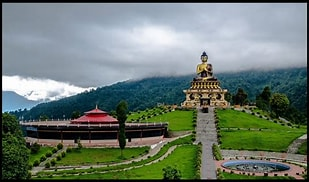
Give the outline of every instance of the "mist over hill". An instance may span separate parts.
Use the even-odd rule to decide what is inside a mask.
[[[85,112],[94,109],[97,104],[99,108],[108,112],[115,110],[118,103],[122,100],[127,100],[130,112],[140,110],[156,106],[158,103],[173,104],[179,105],[186,99],[183,90],[190,88],[190,83],[195,75],[176,76],[153,77],[137,80],[130,80],[121,82],[108,86],[101,87],[69,97],[55,101],[39,104],[28,111],[16,112],[10,112],[18,117],[22,115],[25,119],[29,118],[38,119],[42,114],[50,118],[70,118],[74,111],[78,111],[81,115]],[[221,88],[227,89],[232,94],[236,94],[238,88],[243,88],[248,95],[248,99],[254,102],[256,95],[262,92],[265,86],[270,86],[272,93],[279,92],[287,95],[292,106],[303,112],[307,112],[307,67],[302,68],[295,68],[281,69],[269,71],[246,71],[234,73],[222,73],[213,75],[221,82]]]

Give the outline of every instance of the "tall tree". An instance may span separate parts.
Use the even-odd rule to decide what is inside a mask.
[[[127,118],[128,109],[128,105],[126,101],[122,100],[122,102],[121,100],[117,106],[116,111],[117,115],[117,119],[119,123],[119,134],[118,138],[119,144],[121,151],[121,156],[123,156],[123,149],[125,148],[126,144],[125,127],[125,122]]]
[[[270,105],[271,91],[269,86],[266,86],[263,90],[263,92],[256,97],[256,106],[261,109],[264,110],[269,111],[270,109]]]
[[[275,93],[271,96],[270,100],[270,104],[271,110],[275,113],[277,118],[280,116],[284,115],[284,112],[286,112],[289,106],[289,100],[285,94],[279,93]]]
[[[73,111],[71,117],[71,119],[76,119],[80,117],[80,111]]]
[[[234,102],[236,105],[240,104],[238,105],[243,106],[246,100],[248,95],[242,88],[238,88],[238,90],[234,98]]]
[[[2,113],[2,180],[8,180],[12,179],[17,180],[25,179],[29,178],[28,173],[29,151],[26,146],[26,143],[17,119],[16,117],[8,113]]]
[[[229,92],[228,91],[225,95],[225,97],[224,97],[227,102],[231,102],[232,100],[232,94]]]

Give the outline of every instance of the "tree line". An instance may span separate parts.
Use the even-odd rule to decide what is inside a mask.
[[[178,105],[185,100],[185,95],[182,91],[189,88],[191,82],[195,75],[191,75],[168,77],[152,77],[139,80],[119,82],[113,85],[101,87],[59,100],[46,103],[41,103],[29,110],[26,109],[9,112],[19,118],[23,118],[23,120],[40,120],[51,119],[55,120],[60,119],[70,119],[78,117],[87,111],[94,109],[96,105],[102,110],[109,112],[113,111],[115,106],[122,100],[128,101],[128,111],[134,111],[143,110],[154,106],[158,103],[163,103],[171,105],[175,104]],[[267,86],[271,89],[273,93],[280,93],[284,94],[288,97],[290,104],[290,110],[294,113],[295,117],[307,117],[307,68],[290,68],[268,71],[249,71],[233,73],[219,73],[214,75],[221,82],[221,88],[228,90],[230,94],[226,96],[227,101],[229,98],[233,103],[234,97],[240,87],[247,95],[246,99],[250,103],[258,102],[257,97],[263,89]]]

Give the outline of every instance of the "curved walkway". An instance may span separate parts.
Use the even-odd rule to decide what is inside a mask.
[[[295,154],[298,150],[298,148],[303,144],[301,143],[307,142],[307,134],[304,134],[304,135],[293,141],[288,148],[287,153]]]
[[[36,173],[45,169],[45,164],[52,159],[57,157],[57,155],[61,154],[64,150],[65,152],[67,148],[65,145],[62,149],[57,151],[56,153],[52,154],[52,156],[47,158],[46,160],[42,162],[37,166],[32,168],[31,173],[31,175],[36,175]]]

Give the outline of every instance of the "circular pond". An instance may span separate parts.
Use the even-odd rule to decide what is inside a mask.
[[[255,160],[233,160],[222,163],[222,166],[229,169],[242,171],[251,172],[272,172],[289,170],[290,168],[289,166],[284,164],[274,162]]]

